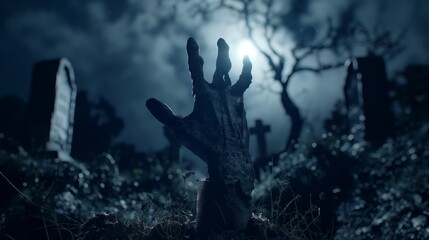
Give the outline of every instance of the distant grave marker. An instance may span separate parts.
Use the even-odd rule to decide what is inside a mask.
[[[266,141],[265,134],[271,131],[270,126],[268,125],[263,125],[263,124],[262,120],[258,119],[256,120],[255,121],[255,126],[251,128],[250,129],[250,134],[256,135],[257,139],[258,149],[258,157],[261,158],[266,156],[267,154],[267,145]]]
[[[28,115],[29,139],[29,146],[31,151],[54,151],[54,152],[70,154],[72,141],[76,93],[76,88],[74,72],[71,63],[65,58],[43,61],[35,64],[33,71]]]
[[[375,144],[383,143],[392,132],[393,124],[393,119],[390,110],[390,101],[388,95],[388,89],[384,58],[373,55],[369,56],[356,58],[351,60],[347,68],[347,76],[344,91],[348,117],[349,128],[353,134],[359,136],[359,132],[363,133],[365,140]]]

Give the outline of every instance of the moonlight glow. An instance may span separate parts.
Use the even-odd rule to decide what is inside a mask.
[[[247,40],[242,42],[239,45],[239,57],[242,58],[246,55],[251,59],[255,59],[254,58],[256,54],[256,50],[257,51],[255,47],[250,41]]]

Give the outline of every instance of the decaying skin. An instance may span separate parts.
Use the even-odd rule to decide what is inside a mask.
[[[243,104],[243,94],[250,84],[252,78],[251,71],[252,65],[248,57],[244,57],[242,72],[237,82],[232,86],[228,73],[231,68],[231,62],[229,58],[229,47],[223,39],[218,39],[218,55],[212,83],[208,83],[204,78],[203,71],[203,60],[199,53],[199,48],[194,38],[189,38],[187,44],[189,70],[193,81],[193,92],[195,99],[194,108],[191,114],[183,118],[177,117],[167,105],[155,99],[149,99],[146,105],[155,118],[170,128],[180,142],[207,163],[210,181],[219,191],[215,191],[217,195],[222,195],[217,201],[227,216],[232,219],[232,229],[244,229],[251,214],[250,205],[251,193],[254,186],[254,174],[248,148],[249,135],[245,111]]]

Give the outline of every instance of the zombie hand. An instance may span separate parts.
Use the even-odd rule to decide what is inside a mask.
[[[156,119],[171,129],[179,141],[208,164],[208,170],[210,179],[225,185],[226,199],[231,208],[237,208],[237,205],[247,205],[250,200],[250,195],[253,188],[253,170],[248,148],[249,138],[246,116],[243,104],[243,94],[250,84],[252,77],[251,73],[252,65],[248,57],[244,57],[242,72],[237,82],[231,86],[231,81],[228,74],[231,68],[231,62],[229,58],[229,47],[223,39],[218,39],[218,55],[212,83],[208,83],[204,78],[203,71],[203,60],[199,53],[199,48],[194,38],[189,38],[187,44],[188,63],[193,85],[193,94],[195,99],[194,108],[191,114],[183,118],[177,117],[167,105],[155,99],[150,99],[146,102],[146,106]],[[246,206],[245,215],[251,215],[248,211]]]

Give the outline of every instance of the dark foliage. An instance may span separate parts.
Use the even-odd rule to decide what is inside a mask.
[[[166,205],[172,202],[178,202],[177,198],[184,195],[183,180],[182,175],[177,172],[169,178],[157,177],[158,172],[162,177],[166,171],[161,166],[158,159],[149,157],[142,159],[145,164],[144,170],[135,165],[129,172],[152,172],[150,175],[129,174],[126,178],[120,175],[117,163],[110,154],[103,154],[93,158],[91,162],[84,164],[73,160],[67,161],[60,161],[55,158],[34,158],[28,155],[23,148],[3,136],[0,140],[0,168],[3,174],[24,194],[30,198],[33,202],[38,203],[47,198],[47,202],[42,207],[37,207],[25,200],[4,178],[0,179],[2,196],[0,204],[4,218],[2,222],[2,233],[12,236],[16,239],[27,239],[36,236],[41,239],[46,238],[47,234],[54,238],[76,236],[79,226],[93,214],[103,212],[113,213],[120,218],[130,220],[138,218],[142,218],[148,226],[152,226],[162,214]],[[54,182],[54,187],[51,194],[47,196],[49,186]],[[177,168],[176,164],[169,166]]]
[[[115,110],[105,98],[100,98],[98,102],[94,103],[89,100],[86,91],[82,91],[77,93],[76,102],[77,107],[75,113],[75,118],[73,139],[72,152],[72,156],[84,160],[89,160],[94,156],[102,153],[108,151],[114,137],[118,135],[124,126],[122,119],[117,116]]]
[[[26,129],[25,127],[26,113],[27,106],[25,102],[17,97],[8,96],[0,98],[0,132],[13,139],[17,142],[23,142],[26,135]]]
[[[426,149],[429,143],[428,135],[429,131],[428,123],[406,134],[390,140],[377,150],[364,152],[358,159],[359,165],[353,173],[355,187],[350,192],[352,197],[347,201],[343,202],[337,212],[337,218],[341,225],[336,234],[336,239],[344,239],[348,238],[359,239],[425,239],[429,238],[428,209],[429,189],[427,184],[429,180],[429,151]]]

